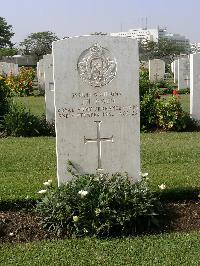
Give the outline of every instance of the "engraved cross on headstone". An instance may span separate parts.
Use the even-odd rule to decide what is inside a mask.
[[[89,142],[95,142],[97,143],[98,157],[98,165],[97,170],[105,170],[102,168],[101,153],[101,143],[104,142],[112,142],[113,144],[113,136],[112,136],[108,138],[101,138],[100,135],[100,125],[102,121],[93,121],[96,123],[97,127],[97,138],[93,139],[89,139],[84,136],[84,144],[87,144]]]
[[[157,72],[154,76],[155,78],[156,83],[157,82],[159,77],[158,73]]]

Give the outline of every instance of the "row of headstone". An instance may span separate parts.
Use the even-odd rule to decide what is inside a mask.
[[[174,75],[174,83],[178,83],[178,90],[189,88],[190,88],[190,60],[188,56],[184,56],[186,57],[179,58],[175,60],[171,63],[171,68],[172,72]]]
[[[163,60],[157,59],[152,59],[154,60],[149,60],[149,80],[152,82],[158,82],[164,79],[165,73],[165,62]]]
[[[200,53],[195,53],[197,54],[191,54],[190,57],[190,116],[198,121],[200,121]]]
[[[0,75],[7,76],[14,75],[14,76],[18,74],[19,73],[19,69],[17,64],[4,62],[0,62]]]
[[[140,143],[139,86],[139,61],[137,41],[126,38],[106,36],[85,36],[65,39],[57,41],[53,43],[53,54],[44,56],[43,59],[38,62],[37,69],[38,78],[45,89],[45,97],[47,113],[47,120],[51,112],[51,119],[55,115],[58,184],[63,183],[72,178],[71,174],[67,172],[67,161],[71,161],[77,170],[81,173],[107,173],[111,174],[116,172],[127,173],[134,181],[140,179]]]
[[[51,123],[55,121],[55,115],[54,96],[54,90],[53,71],[53,58],[52,54],[46,54],[48,55],[44,55],[42,59],[37,63],[37,70],[38,86],[40,91],[44,91],[45,95],[45,100],[46,120]]]

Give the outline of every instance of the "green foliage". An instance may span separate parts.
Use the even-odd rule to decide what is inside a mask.
[[[181,106],[181,104],[177,97],[172,96],[166,99],[163,99],[157,102],[157,123],[158,127],[163,129],[166,130],[175,130],[180,131],[186,128],[187,115],[186,114],[183,110]]]
[[[23,105],[18,105],[20,104],[13,103],[10,107],[8,112],[4,117],[3,127],[6,134],[6,135],[17,136],[21,136],[28,137],[33,136],[52,135],[54,130],[54,126],[50,124],[47,123],[44,117],[39,117],[32,114],[28,111],[26,109]]]
[[[3,118],[4,115],[8,112],[9,108],[9,100],[10,96],[11,96],[9,87],[7,86],[5,82],[5,78],[1,76],[0,77],[0,123],[2,122]]]
[[[8,48],[6,47],[12,48],[13,44],[12,45],[11,38],[13,37],[14,33],[12,31],[12,26],[7,24],[6,20],[2,17],[0,17],[0,48]]]
[[[28,68],[22,67],[19,72],[18,75],[11,75],[6,78],[6,83],[10,89],[13,94],[13,95],[22,96],[28,96],[33,95],[33,81],[35,77],[36,74],[34,69],[32,68]]]
[[[115,174],[109,177],[107,174],[98,174],[94,175],[77,175],[69,182],[53,190],[50,189],[41,201],[37,206],[37,211],[41,217],[41,222],[43,226],[49,230],[54,232],[59,235],[64,234],[70,236],[106,236],[131,235],[150,228],[154,225],[158,226],[159,220],[162,210],[160,202],[150,191],[145,180],[135,183],[131,183],[127,175]]]
[[[52,49],[52,42],[58,40],[58,38],[54,33],[49,31],[44,31],[46,32],[41,32],[31,33],[28,37],[24,39],[24,41],[20,43],[21,49],[22,50],[24,54],[29,55],[29,54],[34,56],[34,57],[37,61],[42,58],[42,56],[46,54],[50,54]]]
[[[165,130],[176,130],[180,131],[185,129],[188,125],[192,125],[188,116],[183,110],[180,102],[178,97],[161,98],[160,95],[166,93],[173,93],[173,86],[164,81],[157,83],[150,83],[148,76],[148,71],[144,69],[141,69],[140,74],[139,89],[140,87],[140,118],[141,130],[145,131],[150,130],[160,129]],[[160,88],[161,87],[169,86],[165,89]]]
[[[189,53],[189,47],[185,45],[180,45],[178,44],[174,41],[170,39],[166,38],[161,38],[156,42],[148,41],[139,43],[140,59],[145,61],[148,60],[157,58],[165,60],[167,62],[172,62],[174,58],[178,55],[182,54],[186,54]]]
[[[17,54],[17,49],[15,48],[1,48],[0,51],[0,58],[2,58],[4,56],[12,56]]]

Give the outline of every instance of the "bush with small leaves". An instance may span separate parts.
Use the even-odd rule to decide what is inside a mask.
[[[41,223],[43,227],[59,235],[66,236],[75,236],[79,237],[84,236],[102,236],[100,237],[114,236],[133,235],[145,231],[153,226],[159,226],[159,219],[161,218],[162,210],[161,204],[157,197],[149,190],[147,183],[144,178],[141,182],[132,183],[129,179],[127,175],[117,174],[110,176],[107,174],[97,174],[93,175],[75,175],[72,180],[55,189],[49,188],[38,203],[36,209],[41,218]]]
[[[4,133],[8,136],[21,136],[25,137],[36,136],[43,136],[54,135],[54,125],[47,122],[46,121],[45,117],[39,117],[32,114],[22,105],[14,103],[10,106],[8,113],[4,116],[4,120],[2,126]]]

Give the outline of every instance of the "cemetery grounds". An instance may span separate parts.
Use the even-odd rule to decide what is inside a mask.
[[[7,235],[0,240],[0,265],[103,265],[200,265],[199,249],[200,245],[200,219],[198,194],[200,189],[200,136],[199,132],[159,132],[157,133],[141,133],[141,154],[142,172],[149,172],[149,181],[151,189],[160,193],[158,185],[165,184],[167,188],[161,192],[161,197],[168,211],[164,231],[135,237],[102,239],[91,238],[77,239],[59,239],[51,238],[38,224],[37,217],[26,210],[40,197],[37,192],[42,188],[42,183],[49,179],[53,179],[53,185],[56,186],[56,170],[55,137],[20,138],[9,137],[0,139],[0,174],[0,217],[8,223]],[[17,99],[25,104],[34,114],[41,115],[44,111],[44,97],[26,97]],[[189,95],[182,95],[181,99],[184,109],[188,111],[189,107]]]

